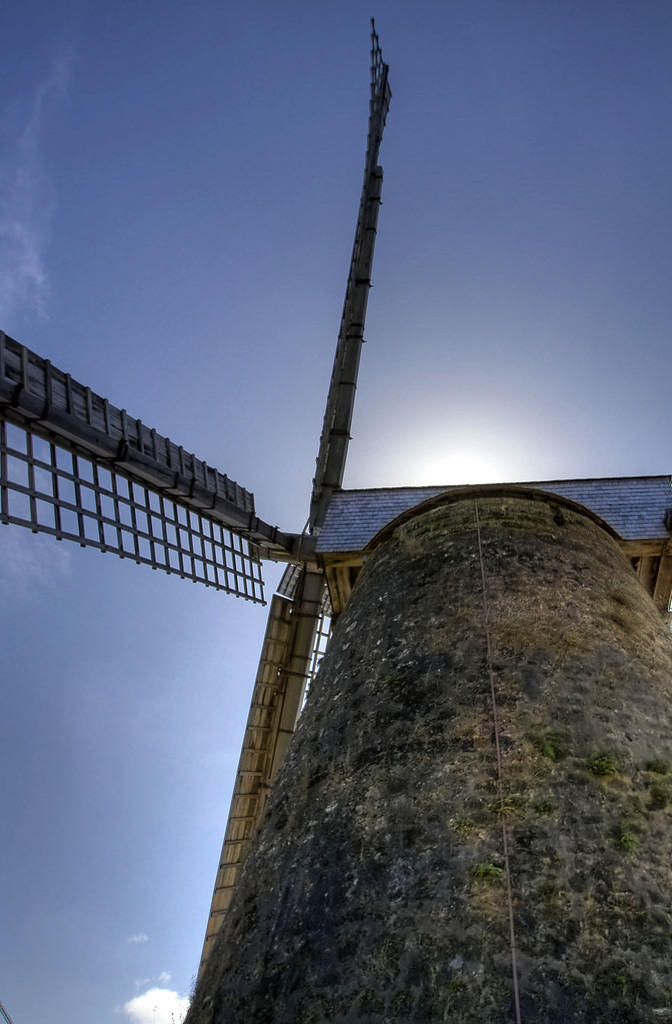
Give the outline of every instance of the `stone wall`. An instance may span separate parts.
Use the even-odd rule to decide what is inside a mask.
[[[515,1020],[502,820],[507,828],[522,1019],[527,1022],[639,1022],[672,1019],[672,718],[672,645],[658,613],[613,539],[588,517],[556,504],[508,497],[478,498],[489,612],[492,662],[502,755],[500,800],[485,632],[481,573],[473,499],[438,507],[402,524],[370,554],[322,665],[232,907],[193,1002],[187,1024],[317,1024],[321,1022],[498,1022]]]

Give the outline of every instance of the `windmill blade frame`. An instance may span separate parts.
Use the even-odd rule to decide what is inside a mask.
[[[372,18],[371,45],[371,71],[369,117],[364,177],[338,340],[327,398],[311,498],[309,525],[310,533],[318,533],[332,494],[342,485],[349,441],[369,293],[384,170],[378,164],[379,152],[391,97],[388,75],[389,67],[383,60],[375,23]]]
[[[0,521],[90,546],[255,602],[264,603],[261,557],[289,558],[298,538],[266,523],[255,515],[254,494],[110,402],[0,331]]]
[[[309,568],[290,565],[286,569],[277,591],[272,598],[248,715],[213,893],[199,970],[202,974],[232,899],[253,838],[261,821],[272,786],[289,748],[310,684],[316,673],[330,635],[331,608],[323,573],[314,566]]]

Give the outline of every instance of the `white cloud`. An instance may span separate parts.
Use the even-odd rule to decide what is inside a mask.
[[[141,932],[131,936],[126,941],[130,943],[140,944],[149,942],[150,940],[149,936],[145,932]]]
[[[25,311],[45,317],[48,291],[48,277],[44,263],[44,255],[49,239],[54,207],[53,189],[44,170],[40,147],[44,121],[55,102],[63,96],[69,82],[73,55],[68,51],[55,59],[48,74],[35,90],[29,104],[15,104],[4,112],[0,125],[0,150],[3,154],[0,164],[0,321],[9,328],[12,316]]]
[[[157,979],[156,979],[159,985],[166,985],[171,979],[171,974],[165,971],[161,971]]]
[[[189,1006],[189,998],[180,996],[176,991],[164,988],[154,987],[125,1003],[123,1007],[123,1013],[127,1015],[133,1024],[182,1024]]]

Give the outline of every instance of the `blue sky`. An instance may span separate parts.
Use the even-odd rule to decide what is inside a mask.
[[[670,468],[666,419],[672,306],[672,65],[672,8],[666,2],[384,2],[373,12],[356,3],[86,3],[10,2],[0,12],[5,50],[0,68],[0,326],[20,341],[254,490],[259,514],[289,530],[304,525],[361,184],[368,95],[368,16],[375,13],[394,93],[382,154],[386,180],[346,487],[664,473]],[[197,965],[265,616],[262,609],[128,563],[9,527],[0,529],[0,599],[3,627],[0,902],[0,998],[18,1024],[164,1023],[189,987]],[[269,594],[279,574],[268,568]]]

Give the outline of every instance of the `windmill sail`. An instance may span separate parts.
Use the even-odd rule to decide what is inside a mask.
[[[75,380],[0,331],[0,521],[91,546],[260,603],[263,599],[260,554],[287,556],[295,539],[256,517],[252,493]]]
[[[375,25],[372,19],[370,104],[364,178],[342,316],[316,464],[309,519],[311,532],[318,533],[332,493],[342,485],[349,440],[369,290],[371,286],[371,276],[383,174],[382,167],[378,166],[378,157],[391,96],[388,78],[388,66],[383,60]]]
[[[311,553],[315,541],[303,538],[303,549],[309,553],[301,566],[289,566],[272,602],[248,719],[210,911],[200,967],[201,975],[233,896],[253,836],[262,816],[270,789],[288,749],[310,680],[316,671],[330,633],[331,606],[323,569]],[[377,34],[372,19],[370,108],[364,179],[342,317],[317,460],[308,526],[311,533],[318,534],[332,493],[341,486],[347,452],[370,283],[376,229],[382,184],[382,171],[377,162],[391,94]]]
[[[292,738],[306,689],[315,674],[329,634],[329,606],[322,574],[288,565],[278,591],[272,598],[239,761],[234,788],[214,889],[201,960],[201,971],[206,962],[231,901],[253,836],[260,820],[273,783]]]

